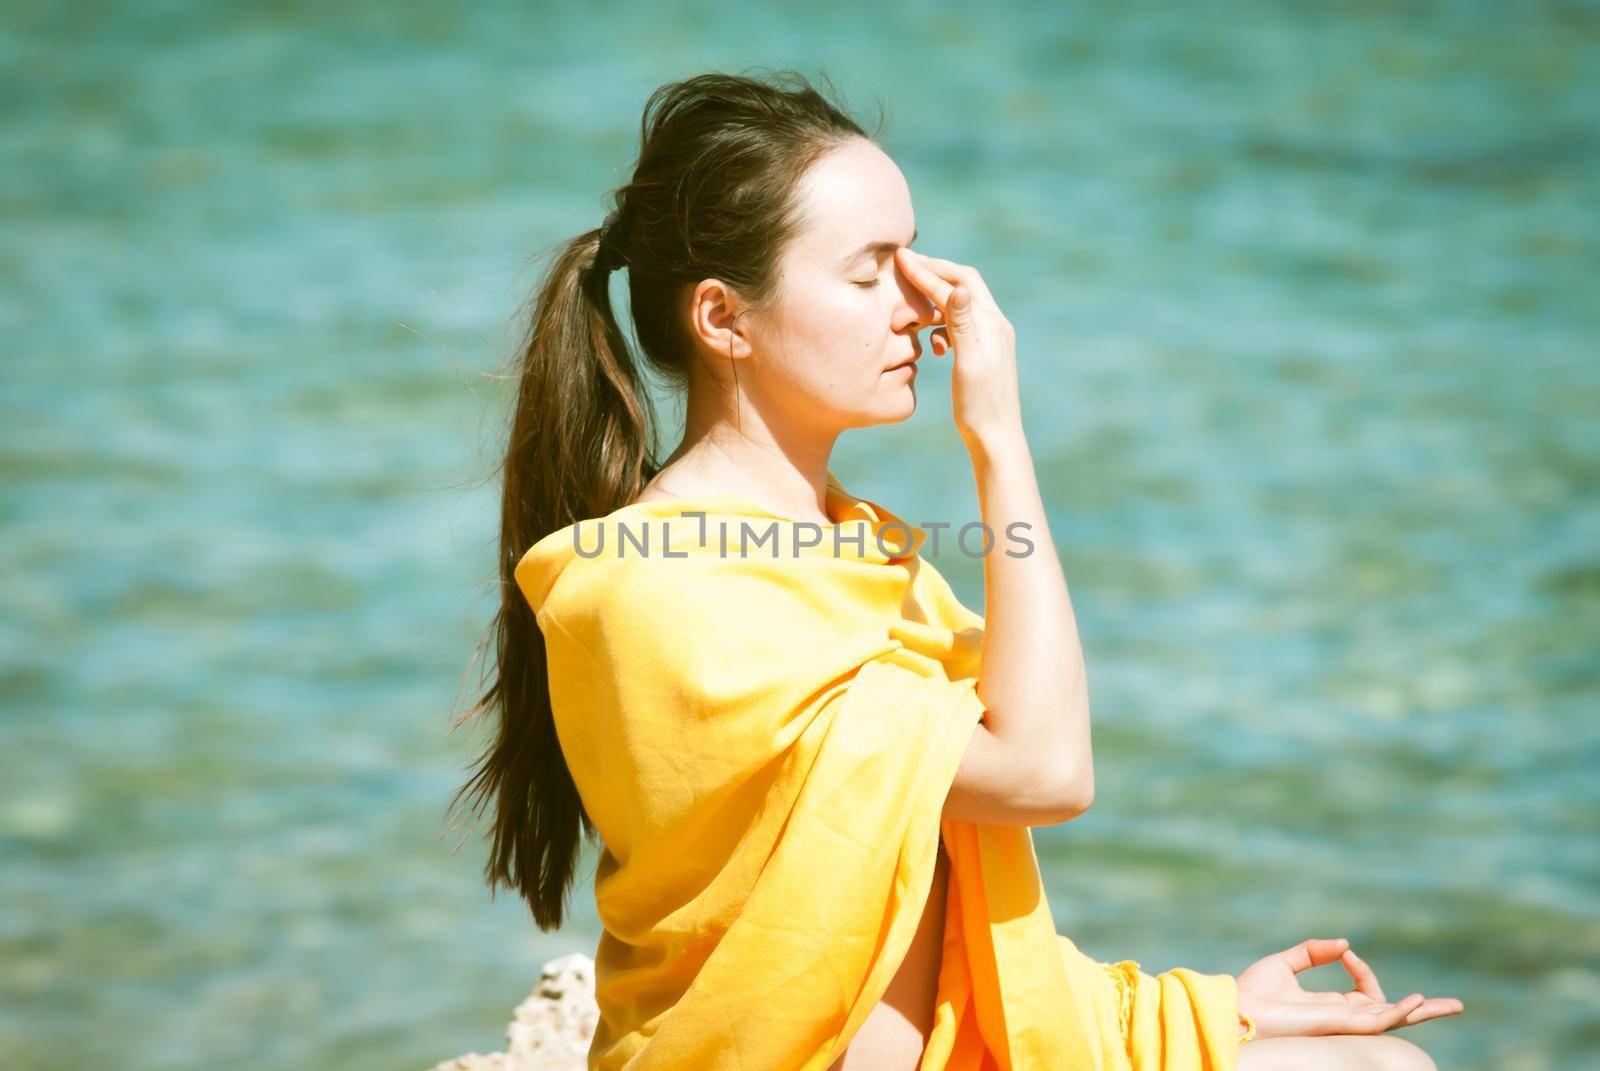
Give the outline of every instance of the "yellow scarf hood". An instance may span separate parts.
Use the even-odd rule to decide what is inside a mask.
[[[878,1003],[910,945],[931,885],[941,836],[951,861],[935,1022],[919,1071],[1233,1069],[1238,1003],[1232,978],[1178,970],[1152,980],[1132,962],[1099,965],[1055,932],[1028,828],[945,821],[940,812],[984,707],[976,689],[984,619],[960,603],[937,570],[917,553],[926,534],[877,504],[849,495],[829,473],[828,528],[787,520],[736,494],[639,502],[553,532],[525,552],[514,573],[544,636],[556,729],[565,761],[603,845],[594,885],[603,934],[595,958],[599,1025],[588,1056],[591,1070],[826,1071]]]

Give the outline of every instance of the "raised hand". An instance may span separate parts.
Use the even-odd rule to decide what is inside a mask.
[[[939,313],[929,337],[935,357],[953,350],[952,402],[956,427],[970,450],[1023,434],[1015,350],[1015,330],[1000,310],[979,272],[970,266],[928,256],[904,247],[896,251],[897,264],[907,279],[931,301]]]
[[[1237,977],[1241,1010],[1252,1017],[1259,1037],[1343,1034],[1379,1034],[1439,1017],[1462,1013],[1463,1003],[1456,998],[1426,998],[1420,993],[1412,993],[1397,1003],[1388,1002],[1373,970],[1351,950],[1347,939],[1310,939],[1256,961]],[[1298,972],[1338,960],[1344,964],[1356,987],[1346,992],[1305,991],[1298,982]]]

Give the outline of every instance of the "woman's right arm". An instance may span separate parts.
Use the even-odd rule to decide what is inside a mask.
[[[983,652],[977,690],[987,709],[962,760],[943,810],[946,818],[990,824],[1046,825],[1066,821],[1088,810],[1094,795],[1089,706],[1084,661],[1065,579],[1047,524],[1030,454],[1020,434],[1013,443],[988,443],[973,456],[983,520],[995,532],[995,544],[985,559],[985,623]],[[1019,538],[1008,537],[1008,525],[1027,524],[1012,530]]]
[[[901,249],[898,264],[909,280],[935,304],[943,325],[931,333],[935,355],[953,350],[952,394],[955,422],[972,459],[983,520],[995,539],[985,559],[985,635],[977,692],[987,709],[960,764],[942,813],[948,818],[987,824],[1044,825],[1068,820],[1089,808],[1094,794],[1088,694],[1083,655],[1065,578],[1049,529],[1031,455],[1023,432],[1015,353],[1015,335],[975,268]]]

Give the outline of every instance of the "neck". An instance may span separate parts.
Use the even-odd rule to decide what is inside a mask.
[[[825,434],[788,432],[775,429],[747,399],[736,420],[731,413],[698,411],[690,399],[684,439],[662,465],[670,468],[662,489],[683,495],[679,487],[693,487],[700,493],[715,490],[741,493],[780,516],[828,523],[826,492],[830,459],[837,432]]]

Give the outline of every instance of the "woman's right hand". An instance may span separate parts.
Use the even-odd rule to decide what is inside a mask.
[[[942,324],[929,333],[935,356],[953,350],[952,399],[954,422],[969,451],[994,448],[999,442],[1022,437],[1022,422],[1013,326],[1002,313],[978,271],[970,266],[928,256],[902,246],[896,253],[902,274],[932,302],[938,314],[933,322]]]

